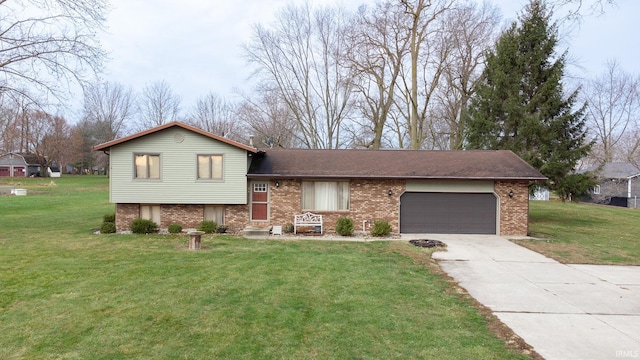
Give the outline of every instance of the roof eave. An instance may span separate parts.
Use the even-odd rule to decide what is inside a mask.
[[[527,181],[544,181],[549,179],[545,177],[488,177],[466,176],[395,176],[373,175],[303,175],[281,174],[254,174],[248,173],[247,178],[266,179],[266,178],[273,179],[368,179],[391,180],[405,179],[416,180],[488,180]]]

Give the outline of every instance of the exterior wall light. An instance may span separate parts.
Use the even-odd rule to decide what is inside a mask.
[[[387,193],[389,195],[387,196],[392,196],[393,194],[393,193],[392,189],[389,189]]]
[[[275,187],[278,188],[279,188],[280,184],[279,181],[276,181],[275,183]]]
[[[513,190],[509,190],[509,193],[508,194],[510,198],[513,198],[514,195]]]

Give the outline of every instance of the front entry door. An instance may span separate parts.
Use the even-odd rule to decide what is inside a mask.
[[[268,220],[268,214],[269,210],[268,201],[269,197],[268,194],[269,182],[253,182],[251,186],[251,220],[256,221],[264,221]]]

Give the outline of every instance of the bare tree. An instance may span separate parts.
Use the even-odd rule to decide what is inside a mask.
[[[607,69],[605,73],[587,82],[582,93],[587,104],[586,113],[592,133],[598,145],[595,149],[599,151],[593,153],[601,163],[609,162],[626,157],[624,154],[626,149],[619,147],[621,140],[631,131],[635,131],[640,124],[640,79],[622,70],[616,61],[610,61],[607,65]],[[627,143],[625,147],[629,147],[629,140],[625,139]]]
[[[45,176],[47,168],[55,161],[59,161],[65,150],[69,133],[69,128],[65,119],[59,116],[53,116],[45,112],[40,110],[38,104],[30,103],[32,104],[22,106],[14,123],[15,129],[14,134],[19,136],[19,147],[13,150],[21,153],[33,155],[38,159],[38,164],[42,166],[40,175]]]
[[[354,118],[351,130],[354,146],[375,149],[382,147],[384,131],[393,106],[396,89],[403,61],[408,51],[409,38],[405,36],[405,27],[402,21],[403,14],[389,1],[377,3],[373,8],[362,7],[347,34],[350,46],[348,53],[348,63],[358,80],[354,82],[354,89],[360,95],[356,102],[356,108],[360,115]]]
[[[52,166],[54,162],[63,165],[67,164],[69,160],[72,156],[71,149],[68,144],[71,134],[71,127],[63,117],[59,116],[50,116],[48,119],[48,126],[47,131],[39,145],[36,148],[36,154],[40,154],[44,161],[43,171]]]
[[[20,136],[20,124],[19,120],[20,108],[19,104],[5,98],[0,98],[0,153],[11,152],[15,152],[19,150]]]
[[[549,0],[552,9],[562,9],[566,12],[565,19],[572,21],[580,21],[584,16],[595,15],[601,15],[605,13],[607,6],[612,6],[616,4],[616,0]]]
[[[93,124],[95,128],[101,129],[99,134],[95,134],[97,143],[103,143],[121,137],[127,133],[129,124],[135,114],[136,109],[134,92],[130,89],[125,89],[122,84],[116,83],[105,82],[92,85],[86,88],[84,98],[83,115],[83,119]]]
[[[140,115],[139,130],[143,130],[158,126],[173,121],[179,120],[180,108],[181,100],[179,96],[172,91],[170,86],[166,81],[162,80],[145,86],[140,101]]]
[[[289,109],[295,120],[304,145],[309,148],[339,148],[343,140],[340,133],[342,122],[348,117],[353,86],[353,76],[344,65],[342,56],[347,49],[343,32],[346,24],[345,15],[342,10],[328,7],[313,11],[308,4],[300,6],[288,5],[276,15],[276,21],[270,29],[260,25],[254,27],[252,41],[243,47],[248,61],[257,67],[256,74],[261,75],[262,81],[270,84],[264,87],[275,89],[278,97]]]
[[[103,15],[107,8],[108,0],[36,0],[14,1],[0,0],[0,73],[2,74],[0,82],[0,94],[16,99],[23,97],[40,106],[46,105],[44,99],[52,96],[61,101],[65,99],[72,83],[86,84],[93,74],[100,72],[105,53],[100,46],[94,31],[101,29],[104,20]]]
[[[425,137],[425,122],[429,120],[428,115],[429,105],[443,71],[444,65],[441,60],[446,56],[438,52],[447,50],[447,48],[438,46],[437,42],[430,41],[441,30],[436,25],[436,20],[452,6],[453,0],[409,0],[400,0],[401,10],[405,14],[409,47],[408,69],[404,68],[403,73],[404,86],[399,100],[398,109],[403,112],[408,122],[410,149],[418,149],[422,147]]]
[[[276,91],[270,91],[262,87],[258,92],[259,96],[243,96],[243,100],[238,107],[236,114],[243,123],[247,132],[246,136],[253,137],[254,146],[259,147],[294,148],[304,147],[303,138],[298,131],[296,120],[290,110],[286,105],[279,101]],[[245,141],[250,140],[245,137]]]
[[[464,141],[464,126],[463,121],[468,103],[473,93],[473,89],[481,74],[484,67],[484,54],[495,42],[501,18],[497,7],[486,2],[479,5],[473,2],[466,2],[446,12],[439,22],[442,28],[440,42],[441,46],[448,49],[439,53],[448,57],[441,60],[444,64],[442,80],[435,97],[436,108],[432,113],[433,118],[441,121],[437,121],[441,137],[435,141],[440,141],[439,148],[452,149],[461,149]]]
[[[219,135],[234,140],[238,141],[242,140],[243,134],[242,123],[237,118],[235,106],[223,98],[212,92],[200,98],[197,102],[187,121],[188,123],[211,133]]]
[[[68,161],[79,173],[83,174],[91,172],[96,167],[106,167],[108,157],[102,153],[93,151],[93,146],[99,143],[98,139],[101,130],[95,122],[91,122],[85,119],[76,124],[72,128],[70,132],[69,147],[71,151],[71,156]]]

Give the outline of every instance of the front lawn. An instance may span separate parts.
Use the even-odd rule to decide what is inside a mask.
[[[525,357],[516,353],[488,330],[489,318],[478,310],[468,296],[458,293],[450,282],[430,266],[429,252],[402,242],[255,241],[228,236],[204,236],[201,251],[188,251],[186,235],[92,235],[91,228],[99,226],[103,214],[114,211],[108,200],[106,178],[65,177],[54,179],[23,179],[19,186],[28,189],[28,196],[0,197],[0,359],[105,359],[110,358],[169,359],[243,358],[247,359],[354,358],[511,359]]]
[[[640,265],[640,210],[617,207],[586,204],[566,203],[551,201],[531,201],[530,206],[530,234],[542,240],[525,240],[516,242],[521,245],[565,263],[603,264],[626,265]]]

